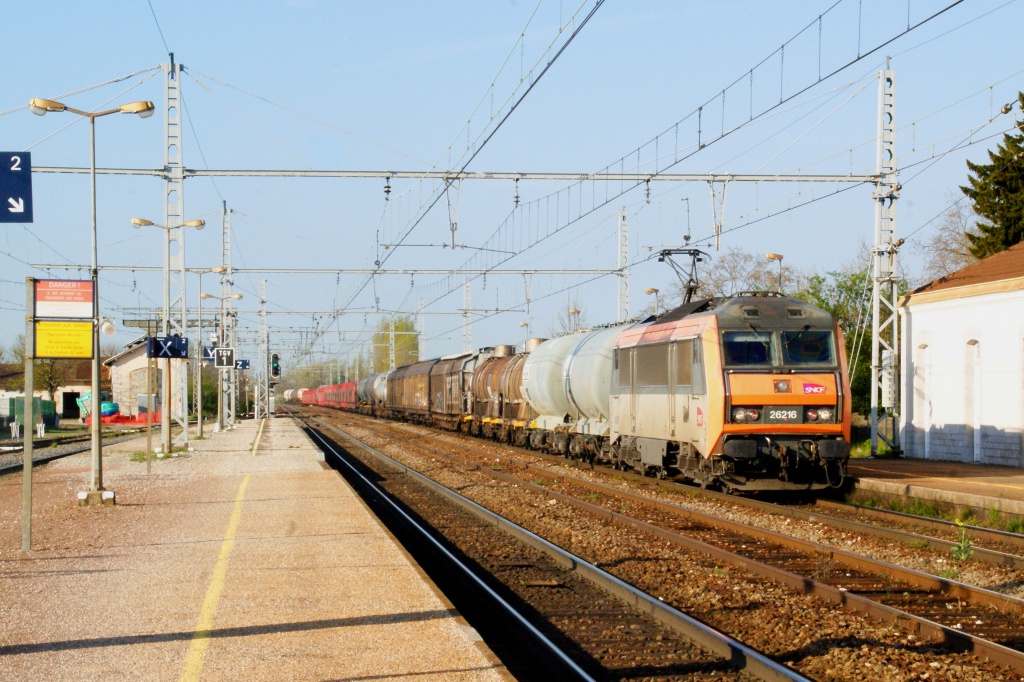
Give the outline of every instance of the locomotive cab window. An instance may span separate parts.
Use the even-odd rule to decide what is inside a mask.
[[[724,331],[722,335],[722,346],[725,366],[771,366],[777,364],[775,360],[775,354],[770,333],[751,330],[749,331]]]
[[[801,331],[781,331],[781,345],[784,365],[836,365],[833,337],[832,331],[806,330]]]

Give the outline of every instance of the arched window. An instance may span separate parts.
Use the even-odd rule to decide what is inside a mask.
[[[967,436],[965,445],[971,449],[972,455],[971,459],[975,462],[981,462],[981,448],[982,382],[980,342],[974,338],[967,342],[966,349],[965,376],[965,424]]]
[[[918,455],[928,459],[931,454],[931,429],[932,425],[930,352],[927,344],[920,344],[916,350],[914,360],[913,393],[913,422],[919,429],[920,439],[916,439],[918,450]]]

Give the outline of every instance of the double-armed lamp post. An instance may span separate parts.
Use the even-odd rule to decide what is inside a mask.
[[[79,110],[53,100],[34,98],[29,103],[30,112],[42,116],[49,112],[70,112],[88,118],[90,122],[90,151],[91,195],[91,273],[93,292],[93,311],[91,399],[91,455],[92,465],[90,490],[85,497],[86,504],[98,504],[103,502],[101,426],[100,359],[99,337],[100,325],[98,283],[98,258],[97,233],[95,119],[115,113],[135,114],[143,118],[149,118],[154,112],[154,104],[149,101],[138,101],[124,104],[112,109],[95,112]]]
[[[169,333],[171,316],[169,292],[170,288],[169,277],[170,231],[175,229],[191,227],[201,231],[205,225],[205,220],[193,220],[184,222],[177,226],[165,226],[143,218],[132,218],[131,222],[134,228],[138,229],[142,227],[152,226],[164,230],[166,236],[164,276],[164,305],[163,309],[164,325],[164,334]],[[166,359],[164,365],[163,388],[161,402],[161,433],[162,451],[170,457],[172,448],[171,419],[172,408],[170,403],[171,389],[171,371],[170,360]]]
[[[219,328],[221,332],[216,338],[219,345],[223,345],[226,341],[224,334],[227,327],[227,322],[224,317],[223,301],[231,299],[242,299],[243,295],[238,293],[227,296],[216,296],[211,294],[201,293],[199,299],[215,299],[221,301],[220,322]],[[218,371],[218,380],[217,385],[218,391],[217,426],[216,431],[220,431],[225,430],[223,397],[224,389],[224,379],[225,373],[222,369]]]
[[[210,269],[198,271],[198,283],[199,297],[197,318],[198,328],[198,342],[197,355],[198,361],[196,369],[195,386],[195,399],[198,429],[198,436],[201,440],[204,436],[202,391],[203,351],[202,299],[210,297],[202,292],[202,275],[212,273],[222,273],[227,269],[221,265]]]

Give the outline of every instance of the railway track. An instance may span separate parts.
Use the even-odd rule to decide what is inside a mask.
[[[72,436],[74,437],[47,439],[44,445],[36,445],[33,449],[33,466],[91,450],[91,436]],[[0,452],[0,476],[22,471],[24,455],[23,449]],[[144,432],[128,432],[108,433],[103,435],[102,442],[105,445],[136,439],[145,436]]]
[[[459,466],[486,468],[489,475],[535,489],[553,500],[601,516],[730,565],[780,582],[797,591],[811,594],[884,620],[928,641],[942,642],[953,650],[969,651],[1024,673],[1024,644],[1019,633],[1024,632],[1024,602],[1011,597],[838,550],[702,514],[604,484],[565,476],[553,470],[547,461],[535,464],[507,460],[498,466],[480,463],[494,458],[493,454],[479,453],[476,459],[463,458]],[[458,461],[434,447],[443,436],[430,431],[431,444],[423,444],[423,435],[407,434],[409,444]],[[476,441],[459,441],[463,450],[476,450],[485,444]],[[528,482],[522,477],[525,470],[530,477],[543,477],[548,483]],[[628,513],[616,511],[628,505]]]
[[[488,605],[483,610],[491,626],[504,631],[505,624],[493,623],[496,610],[524,628],[536,647],[556,661],[556,667],[535,661],[536,679],[629,679],[638,678],[714,680],[725,679],[799,680],[809,679],[622,582],[609,574],[419,474],[334,427],[319,427],[327,433],[309,429],[314,439],[356,478],[372,500],[386,501],[421,538],[446,556],[441,575],[459,574],[484,591]],[[458,507],[459,514],[472,516],[472,520],[459,522],[424,501],[423,491],[409,490],[410,486],[430,489],[430,494]],[[434,521],[449,537],[439,541],[412,520],[412,515]],[[359,452],[360,461],[372,457],[371,472],[364,475],[359,465],[350,463],[344,452]],[[410,509],[409,513],[390,500],[388,494],[397,494]],[[492,578],[480,578],[472,565],[482,566]],[[458,545],[458,552],[445,549],[448,542]],[[466,582],[459,580],[459,591],[467,590]],[[501,592],[510,592],[514,598],[503,598]],[[497,589],[488,586],[491,581],[498,581]],[[465,553],[466,562],[455,555]],[[521,647],[514,657],[523,656]]]

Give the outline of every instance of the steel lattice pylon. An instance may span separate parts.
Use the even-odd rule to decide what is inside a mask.
[[[895,204],[900,189],[895,150],[895,131],[894,72],[887,68],[879,73],[879,112],[877,150],[877,171],[880,178],[876,181],[875,200],[875,232],[872,252],[873,266],[872,312],[871,391],[871,455],[877,454],[878,438],[882,439],[897,455],[900,451],[898,427],[896,423],[899,401],[898,279],[897,266],[898,249],[903,240],[896,240],[896,223]],[[889,429],[880,428],[885,421],[891,425]]]
[[[184,204],[184,169],[182,152],[180,85],[181,65],[173,61],[172,55],[172,62],[162,65],[165,77],[164,223],[165,229],[163,312],[162,334],[166,336],[175,335],[186,337],[187,324],[185,252],[183,220]],[[187,394],[188,390],[188,362],[166,360],[164,370],[164,381],[170,384],[162,389],[162,444],[167,453],[174,447],[187,448],[189,439]],[[172,426],[178,426],[178,433],[172,437]]]

